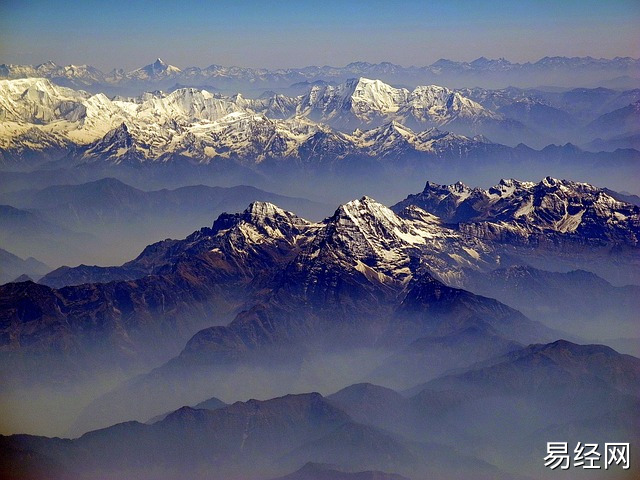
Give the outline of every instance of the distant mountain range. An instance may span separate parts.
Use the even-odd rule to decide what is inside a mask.
[[[130,91],[136,88],[167,88],[174,84],[197,85],[212,84],[224,88],[234,84],[252,85],[256,88],[277,88],[301,82],[328,81],[340,82],[353,77],[372,77],[396,83],[434,82],[438,79],[443,83],[479,82],[503,82],[503,87],[524,83],[528,87],[550,83],[576,85],[575,73],[579,72],[587,78],[590,83],[576,86],[592,86],[596,81],[620,84],[626,76],[627,83],[639,80],[640,60],[627,57],[617,57],[613,59],[597,59],[590,57],[546,57],[532,63],[513,63],[504,59],[489,59],[482,57],[470,62],[463,62],[441,59],[431,65],[422,67],[405,67],[386,62],[375,64],[364,62],[353,62],[343,67],[317,66],[272,70],[214,65],[204,68],[195,67],[179,68],[168,64],[158,58],[155,62],[129,72],[117,68],[106,74],[88,65],[59,66],[50,61],[36,66],[0,64],[0,78],[46,77],[62,85],[99,91],[108,88],[117,88]]]
[[[36,280],[49,271],[50,267],[32,257],[23,259],[3,249],[0,249],[0,284],[18,280],[18,279],[23,281],[27,279]]]

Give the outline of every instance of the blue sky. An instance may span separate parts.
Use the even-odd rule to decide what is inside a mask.
[[[50,59],[61,64],[91,64],[106,70],[116,67],[130,69],[149,63],[158,56],[179,67],[217,64],[272,68],[327,64],[339,66],[358,60],[374,62],[389,61],[403,65],[427,65],[440,58],[471,60],[481,56],[493,58],[504,57],[514,61],[536,60],[547,55],[611,57],[616,56],[640,56],[640,0],[628,0],[450,1],[368,1],[356,2],[334,1],[189,1],[41,1],[0,0],[0,63],[40,63]]]

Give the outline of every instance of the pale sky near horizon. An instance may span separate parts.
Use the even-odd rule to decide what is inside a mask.
[[[390,62],[405,65],[427,65],[441,58],[469,61],[481,56],[492,58],[504,57],[512,61],[535,61],[544,56],[592,56],[597,57],[640,56],[640,0],[602,0],[442,1],[295,1],[159,1],[106,1],[2,0],[0,4],[0,63],[36,64],[51,60],[59,64],[90,64],[107,71],[114,67],[132,69],[151,62],[158,56],[177,67],[197,66],[204,67],[213,64],[274,68],[326,65],[341,66],[353,61]]]

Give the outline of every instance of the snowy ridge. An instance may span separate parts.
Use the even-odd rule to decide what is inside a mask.
[[[464,269],[487,271],[497,267],[495,247],[447,227],[436,217],[416,207],[410,207],[403,216],[396,215],[392,210],[367,196],[340,206],[332,216],[319,223],[311,223],[270,203],[264,202],[253,202],[243,213],[219,215],[211,228],[203,228],[181,241],[169,240],[150,245],[136,260],[124,265],[128,268],[145,269],[161,260],[154,271],[170,262],[206,253],[213,261],[229,263],[234,268],[241,268],[248,275],[254,275],[261,268],[272,268],[275,263],[289,263],[288,270],[296,275],[304,272],[305,278],[326,278],[327,271],[334,269],[349,272],[357,277],[364,276],[367,281],[402,289],[411,279],[425,271],[448,284],[462,286],[465,280]]]
[[[470,188],[460,182],[452,185],[440,185],[427,183],[423,192],[417,195],[412,195],[393,207],[397,212],[410,205],[418,206],[441,217],[444,221],[458,224],[460,230],[483,238],[503,240],[541,241],[545,234],[564,234],[584,242],[599,245],[618,244],[637,247],[640,239],[640,207],[616,200],[603,190],[589,184],[546,177],[539,183],[518,181],[513,179],[504,179],[491,189]]]
[[[332,216],[320,224],[312,225],[300,245],[302,249],[295,262],[298,269],[324,272],[328,265],[338,264],[344,269],[364,275],[369,281],[398,286],[404,285],[415,276],[417,272],[425,269],[441,280],[453,285],[462,285],[464,281],[464,268],[482,270],[496,266],[492,247],[478,240],[445,227],[438,218],[416,207],[412,207],[403,218],[389,208],[366,196],[340,206]]]
[[[22,79],[18,80],[0,80],[0,117],[3,121],[0,134],[0,148],[11,153],[8,158],[18,158],[26,145],[22,136],[29,131],[39,130],[49,140],[41,145],[30,144],[35,151],[71,144],[79,146],[76,161],[80,163],[103,161],[117,164],[125,162],[166,161],[178,155],[203,164],[214,158],[239,158],[245,161],[259,163],[266,159],[306,158],[311,151],[320,159],[326,151],[336,160],[349,155],[362,155],[380,158],[414,152],[442,153],[448,149],[463,150],[486,142],[479,137],[474,139],[439,131],[433,128],[417,133],[396,120],[386,118],[396,116],[401,108],[401,103],[409,98],[408,91],[391,87],[379,81],[361,79],[336,87],[314,85],[306,98],[290,98],[280,95],[259,99],[246,99],[240,95],[229,97],[193,88],[178,89],[171,93],[153,92],[136,98],[108,97],[103,94],[94,95],[55,85],[46,79]],[[319,114],[328,118],[341,118],[343,111],[360,115],[355,125],[360,126],[366,119],[389,120],[367,131],[356,128],[352,133],[340,132],[314,119],[320,104],[327,107]],[[470,103],[462,100],[460,104],[452,102],[452,111],[461,116]],[[301,107],[313,97],[315,103],[308,109]]]
[[[486,109],[479,104],[447,88],[434,85],[417,87],[412,91],[392,87],[378,80],[372,80],[361,77],[336,86],[328,85],[313,86],[307,95],[302,98],[297,113],[342,129],[355,125],[376,125],[393,121],[405,124],[427,126],[443,126],[455,120],[502,120],[501,116]]]

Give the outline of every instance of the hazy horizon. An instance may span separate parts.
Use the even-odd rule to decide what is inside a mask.
[[[450,4],[410,1],[399,6],[388,2],[369,2],[365,5],[328,2],[265,3],[220,1],[209,5],[187,2],[181,4],[178,16],[173,3],[144,1],[131,4],[118,0],[105,4],[91,0],[78,5],[68,1],[50,2],[35,0],[30,2],[4,1],[0,8],[0,63],[36,64],[53,61],[58,64],[89,64],[106,71],[116,68],[131,70],[150,63],[158,57],[180,68],[216,64],[275,69],[322,65],[342,66],[354,61],[377,63],[385,61],[406,66],[426,66],[441,58],[470,62],[478,57],[505,58],[513,62],[534,62],[546,56],[640,57],[640,36],[636,27],[640,18],[640,5],[633,1],[597,2],[540,2],[528,1],[511,4],[495,1],[480,4],[466,1]]]

